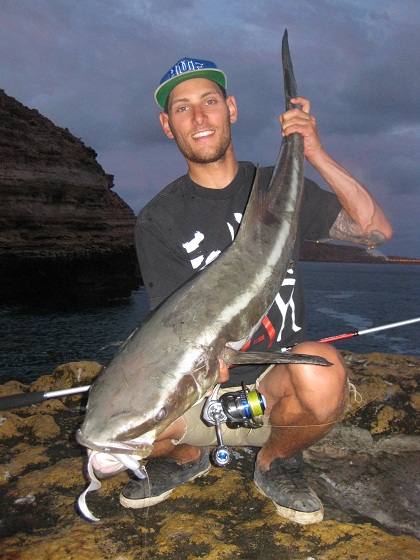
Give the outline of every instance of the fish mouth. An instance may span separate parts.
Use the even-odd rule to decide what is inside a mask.
[[[93,441],[85,437],[82,431],[79,429],[76,433],[76,439],[79,444],[92,450],[104,453],[115,454],[140,455],[144,457],[148,456],[152,450],[152,442],[146,441],[112,442],[99,442]]]

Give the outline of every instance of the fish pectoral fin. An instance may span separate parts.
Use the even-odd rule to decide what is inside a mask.
[[[267,351],[261,352],[242,352],[226,346],[220,358],[225,362],[227,366],[245,364],[271,364],[280,363],[309,364],[315,365],[328,366],[334,365],[331,362],[319,356],[303,354],[297,354],[289,352],[271,352]]]

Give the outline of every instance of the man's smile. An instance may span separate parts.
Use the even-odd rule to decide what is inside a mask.
[[[216,132],[213,130],[204,130],[206,131],[201,131],[196,133],[192,135],[192,138],[196,139],[213,135]]]

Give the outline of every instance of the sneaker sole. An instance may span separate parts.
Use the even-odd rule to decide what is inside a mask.
[[[169,496],[177,487],[175,487],[163,493],[158,496],[151,496],[146,498],[134,499],[130,499],[126,497],[121,493],[120,496],[120,504],[126,508],[139,509],[155,505],[166,500]],[[192,481],[198,478],[207,474],[211,468],[211,464],[205,468],[205,469],[189,479],[184,483],[182,485]]]
[[[259,492],[266,497],[270,499],[276,508],[278,514],[283,517],[299,524],[304,525],[312,524],[322,522],[324,514],[324,509],[322,505],[319,510],[312,512],[303,512],[284,507],[278,504],[271,499],[258,485],[254,479],[254,483]]]

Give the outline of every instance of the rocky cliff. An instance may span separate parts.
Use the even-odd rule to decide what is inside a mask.
[[[59,128],[37,111],[26,107],[0,89],[0,301],[12,301],[16,298],[38,298],[68,295],[76,298],[116,296],[130,290],[138,283],[135,277],[135,256],[133,240],[135,217],[130,207],[113,191],[113,177],[105,172],[96,160],[96,153],[66,129]]]

